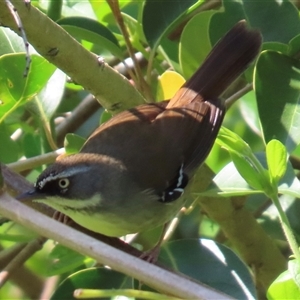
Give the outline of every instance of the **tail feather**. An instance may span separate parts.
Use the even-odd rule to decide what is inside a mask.
[[[214,47],[204,62],[195,73],[183,86],[188,89],[192,89],[196,93],[201,95],[204,100],[210,99],[214,99],[220,96],[226,89],[248,66],[252,62],[259,52],[262,38],[260,32],[256,30],[248,28],[246,23],[244,20],[237,23]]]

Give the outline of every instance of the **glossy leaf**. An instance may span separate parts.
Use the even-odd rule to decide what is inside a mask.
[[[142,25],[142,13],[144,4],[143,1],[133,1],[129,2],[124,0],[124,4],[128,4],[124,9],[122,13],[123,18],[126,25],[130,34],[133,46],[142,51],[145,56],[146,58],[147,56],[147,52],[145,52],[143,47],[142,44],[147,42],[146,41]]]
[[[288,269],[292,276],[300,291],[300,262],[295,259],[294,260],[290,260],[288,263]]]
[[[90,268],[75,273],[70,276],[63,281],[54,293],[51,298],[51,300],[72,299],[74,290],[79,288],[84,289],[116,289],[121,288],[132,288],[131,278],[129,278],[122,274],[112,270],[104,268]]]
[[[272,140],[267,144],[266,149],[266,154],[269,172],[271,180],[276,184],[284,175],[286,171],[287,165],[287,153],[285,148],[284,145],[277,140]]]
[[[222,245],[211,240],[201,239],[186,239],[167,243],[162,249],[159,259],[162,263],[178,271],[214,288],[227,294],[236,299],[256,299],[256,294],[255,287],[248,269],[245,265],[232,250]]]
[[[289,266],[288,270],[279,275],[273,283],[272,283],[267,292],[267,296],[268,300],[287,299],[298,299],[299,297],[300,292],[299,283],[299,279],[296,277],[299,277],[299,264],[300,263],[295,260],[289,262]]]
[[[94,20],[88,18],[80,17],[69,17],[59,20],[58,22],[64,29],[77,39],[81,40],[81,39],[85,40],[102,47],[109,51],[114,55],[121,59],[123,58],[123,54],[120,48],[117,40],[113,33],[106,27],[98,22]]]
[[[273,139],[277,139],[286,146],[288,152],[291,153],[300,142],[300,133],[299,129],[300,119],[300,109],[299,105],[300,89],[300,62],[279,53],[271,51],[263,51],[257,62],[255,77],[255,90],[257,98],[258,108],[264,136],[266,143]]]
[[[78,153],[85,142],[86,140],[80,136],[70,133],[66,135],[64,143],[65,150],[68,155]]]
[[[230,152],[234,152],[238,155],[242,156],[243,157],[249,157],[252,155],[252,151],[250,147],[239,135],[232,131],[222,126],[220,129],[218,136],[216,140],[216,143]]]
[[[248,144],[241,139],[238,135],[231,131],[223,127],[222,127],[217,138],[216,142],[223,147],[228,150],[229,153],[235,166],[241,175],[250,186],[255,189],[263,191],[269,194],[271,187],[269,181],[269,176],[267,170],[264,169],[258,160],[257,160]]]
[[[1,40],[0,47],[0,55],[11,53],[25,52],[24,51],[24,43],[22,39],[15,33],[11,30],[10,29],[1,27],[0,30],[0,42]]]
[[[223,5],[224,9],[219,11],[211,17],[210,29],[209,33],[212,46],[223,36],[239,21],[246,18],[243,5],[242,5],[241,1],[223,1]]]
[[[205,196],[211,196],[211,197],[219,195],[227,197],[245,195],[249,195],[253,194],[262,193],[262,191],[254,190],[245,180],[240,174],[233,163],[234,162],[230,162],[217,174],[213,180],[213,183],[209,186],[207,190],[199,194]],[[289,195],[296,198],[300,198],[300,183],[298,179],[295,175],[293,168],[289,162],[287,164],[287,170],[285,174],[281,179],[278,184],[278,193],[283,194]],[[266,159],[264,154],[257,154],[256,156],[259,161],[263,167],[266,167]]]
[[[177,19],[182,15],[187,13],[187,9],[189,8],[197,2],[197,0],[187,0],[183,1],[179,0],[171,1],[166,1],[146,0],[145,3],[143,13],[143,23],[144,33],[147,40],[150,46],[154,48],[159,42],[163,35],[165,35]],[[198,5],[202,2],[200,1]]]
[[[255,299],[255,288],[250,274],[248,269],[242,261],[228,248],[213,241],[202,239],[186,239],[167,243],[162,249],[159,259],[163,264],[227,294],[238,299]],[[118,289],[133,288],[131,279],[117,272],[108,269],[100,268],[90,268],[76,273],[68,277],[59,287],[54,294],[51,299],[69,299],[75,289]],[[143,285],[143,290],[149,290],[149,288]]]
[[[256,100],[254,91],[252,91],[243,96],[243,98],[238,100],[237,104],[243,120],[247,125],[252,132],[253,132],[259,137],[261,136],[261,129],[260,122],[258,116],[258,112]],[[232,125],[234,129],[231,129],[235,132],[235,128],[238,129],[240,124],[241,123],[237,122],[237,118],[233,118],[235,119],[229,119],[229,121]],[[258,142],[261,139],[257,138]]]
[[[296,35],[300,33],[300,26],[299,17],[297,9],[292,2],[284,0],[283,1],[271,0],[257,1],[247,0],[243,0],[242,2],[247,19],[251,25],[251,26],[259,28],[262,33],[265,42],[270,41],[275,41],[279,42],[286,43]]]
[[[62,274],[68,272],[69,272],[80,266],[84,265],[85,260],[86,262],[86,257],[74,251],[59,244],[57,244],[50,253],[49,258],[51,262],[47,270],[47,276],[52,276]]]
[[[55,67],[49,63],[43,58],[37,55],[31,55],[32,60],[28,74],[26,78],[23,76],[25,68],[25,58],[24,54],[9,54],[0,57],[0,124],[4,119],[5,117],[18,107],[33,98],[45,85],[55,70]]]
[[[288,53],[287,53],[290,57],[294,57],[293,56],[298,54],[300,47],[300,34],[298,34],[298,35],[291,39],[288,46],[289,46],[288,49]]]
[[[264,184],[267,180],[265,178],[265,172],[261,172],[261,170],[258,170],[249,158],[239,155],[235,152],[231,152],[230,154],[233,162],[238,171],[248,184],[253,188],[257,190],[263,191],[264,189]]]
[[[209,36],[209,28],[210,20],[215,13],[214,11],[209,11],[198,14],[190,20],[184,28],[180,38],[179,50],[180,56],[179,58],[181,67],[184,75],[186,78],[190,78],[195,71],[201,64],[207,56],[212,47]]]
[[[56,111],[60,103],[64,93],[65,83],[66,79],[66,75],[61,71],[57,69],[48,81],[46,85],[36,96],[34,100],[27,106],[31,111],[31,112],[35,114],[46,123],[50,121],[51,118]]]

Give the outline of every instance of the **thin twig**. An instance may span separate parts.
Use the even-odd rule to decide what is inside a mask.
[[[5,0],[5,2],[13,17],[17,26],[24,43],[25,51],[25,58],[26,62],[25,69],[23,76],[26,77],[27,77],[30,68],[31,60],[29,50],[29,43],[27,39],[25,31],[23,25],[16,8],[14,6],[9,0]],[[25,1],[25,5],[29,7],[31,7],[27,5],[30,5],[30,1]]]
[[[250,83],[246,85],[241,89],[239,90],[235,93],[226,99],[226,105],[227,109],[233,105],[236,101],[253,89],[253,85],[254,84]]]
[[[19,267],[23,265],[33,254],[40,250],[47,239],[42,237],[40,237],[28,243],[19,253],[0,273],[0,288],[4,285],[7,280],[8,280],[12,273],[18,271]]]
[[[26,170],[30,170],[45,164],[53,163],[55,161],[56,157],[60,155],[65,153],[64,148],[62,148],[55,151],[44,154],[24,160],[20,160],[16,162],[8,164],[7,166],[12,170],[16,172],[21,172]]]
[[[43,289],[44,285],[43,279],[25,266],[24,265],[19,267],[18,271],[11,274],[10,281],[14,283],[29,299],[38,299]],[[19,243],[14,245],[9,248],[3,249],[0,244],[0,270],[4,269],[8,262],[10,262],[26,245],[26,243]],[[47,297],[42,299],[48,299]]]
[[[150,89],[148,85],[144,79],[140,66],[137,59],[135,55],[135,52],[132,46],[130,39],[129,34],[125,25],[120,9],[118,0],[107,0],[107,2],[111,9],[117,23],[121,31],[125,41],[128,52],[134,64],[135,73],[137,77],[137,80],[133,79],[138,85],[140,89],[143,93],[148,101],[153,101],[153,97]]]

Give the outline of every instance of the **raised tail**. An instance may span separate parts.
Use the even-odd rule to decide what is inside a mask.
[[[204,62],[194,74],[182,87],[193,90],[193,91],[202,96],[203,100],[211,99],[215,99],[221,95],[227,88],[248,66],[254,59],[258,55],[262,41],[261,33],[257,30],[248,28],[246,23],[244,20],[237,23],[214,47]],[[185,93],[182,91],[172,99],[173,104],[169,106],[179,106],[183,104],[175,102],[180,101]]]

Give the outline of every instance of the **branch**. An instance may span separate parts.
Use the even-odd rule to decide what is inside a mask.
[[[115,270],[133,277],[141,281],[155,289],[171,295],[184,298],[199,299],[230,299],[229,297],[206,286],[195,282],[187,278],[183,275],[179,275],[163,269],[128,254],[75,230],[30,208],[9,196],[6,192],[0,196],[0,210],[2,215],[26,227],[41,235],[54,240],[67,247],[90,257],[105,265],[108,265]]]

